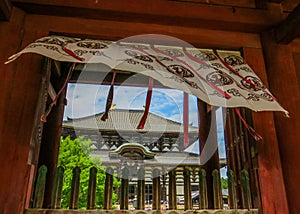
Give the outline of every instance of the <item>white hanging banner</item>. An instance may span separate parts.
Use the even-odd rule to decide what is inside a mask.
[[[195,95],[200,99],[213,106],[231,107],[246,107],[256,111],[281,111],[287,114],[289,113],[281,106],[259,78],[247,64],[238,52],[215,51],[207,49],[185,48],[180,47],[118,42],[99,40],[84,39],[56,36],[48,36],[37,40],[18,53],[10,57],[8,63],[14,60],[24,53],[36,53],[60,61],[84,63],[102,63],[108,65],[113,69],[129,71],[146,75],[152,77],[167,87],[174,88]]]

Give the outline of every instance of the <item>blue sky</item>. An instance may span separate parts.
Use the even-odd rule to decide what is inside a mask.
[[[68,103],[65,109],[64,120],[68,118],[77,118],[96,114],[104,111],[108,92],[110,86],[86,84],[75,84],[69,83],[67,91],[67,97]],[[150,112],[178,122],[183,122],[183,92],[172,89],[162,89],[154,88],[150,108]],[[113,101],[116,109],[144,109],[147,91],[147,88],[139,87],[115,86],[114,91],[114,97]],[[223,127],[221,109],[217,111],[218,120],[217,121],[218,130],[219,152],[221,157],[226,157],[225,153]],[[189,123],[191,123],[195,126],[198,126],[197,101],[195,96],[189,94]],[[222,176],[225,174],[222,171]]]

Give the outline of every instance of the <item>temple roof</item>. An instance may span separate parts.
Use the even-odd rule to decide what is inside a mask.
[[[183,124],[175,121],[170,120],[156,114],[149,112],[148,117],[146,121],[144,129],[140,130],[136,128],[142,117],[145,110],[138,110],[116,109],[112,109],[109,113],[107,121],[102,121],[101,118],[104,112],[89,116],[78,118],[69,119],[63,122],[63,127],[67,128],[82,129],[93,130],[97,129],[101,131],[125,131],[146,132],[150,132],[179,133],[183,133]],[[194,126],[190,125],[188,127],[189,133],[197,134],[199,128]]]

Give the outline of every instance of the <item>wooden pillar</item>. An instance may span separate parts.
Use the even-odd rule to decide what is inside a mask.
[[[57,101],[57,104],[52,108],[51,112],[47,118],[47,122],[44,123],[41,147],[40,148],[39,165],[46,165],[48,169],[46,189],[45,192],[44,207],[46,208],[51,206],[52,190],[55,178],[55,174],[57,166],[58,155],[59,151],[60,141],[62,127],[62,123],[65,105],[66,105],[66,88],[61,94]],[[56,80],[52,82],[54,89],[58,92],[61,88],[65,81],[67,74],[67,70],[64,70],[61,76]]]
[[[210,111],[207,107],[208,105],[204,102],[198,99],[197,102],[198,107],[199,123],[200,155],[200,163],[202,167],[206,172],[207,193],[208,199],[208,209],[214,209],[213,192],[213,178],[212,173],[214,169],[219,169],[219,161],[217,133],[216,122],[216,112],[215,114],[216,108],[212,106]]]
[[[129,174],[129,170],[125,167],[122,172],[121,187],[121,191],[120,208],[122,210],[127,210],[128,208],[128,193],[129,179],[128,181]]]
[[[47,167],[44,165],[40,167],[37,174],[37,178],[35,190],[33,205],[33,208],[42,208],[43,204],[44,196],[46,181]]]
[[[208,207],[208,203],[207,190],[206,173],[204,169],[200,169],[199,172],[199,208],[202,209],[207,209]]]
[[[169,183],[168,187],[169,197],[169,209],[171,210],[175,210],[177,207],[177,199],[176,195],[177,197],[176,190],[176,169],[172,169],[174,170],[169,171],[168,176],[169,174]]]
[[[89,183],[88,191],[87,204],[87,209],[95,209],[96,194],[97,176],[97,169],[96,167],[92,167],[90,168]]]
[[[73,173],[71,186],[70,199],[69,205],[69,209],[78,209],[79,196],[80,186],[80,177],[81,169],[77,166],[73,169],[72,173]]]
[[[39,93],[43,84],[41,68],[42,57],[32,54],[24,55],[16,61],[6,65],[4,63],[10,55],[14,54],[34,40],[42,35],[38,28],[30,29],[24,27],[26,13],[14,7],[12,11],[11,20],[0,23],[0,37],[3,42],[0,45],[1,50],[5,50],[0,55],[1,64],[0,67],[0,89],[1,93],[0,110],[0,162],[2,163],[0,181],[1,187],[0,196],[1,212],[6,213],[23,213],[24,208],[29,206],[32,194],[33,180],[37,167],[30,152],[35,153],[36,149],[31,147],[33,132],[36,122],[35,114],[38,107]]]
[[[106,209],[107,210],[112,208],[112,200],[113,184],[113,172],[114,172],[112,168],[110,167],[109,166],[106,170],[106,175],[105,186],[105,190],[104,205],[104,209]]]
[[[300,122],[300,119],[296,120],[296,118],[290,119],[284,117],[282,113],[275,113],[280,121],[276,121],[280,124],[286,126],[286,128],[275,127],[274,117],[272,112],[252,112],[253,123],[255,130],[262,135],[264,142],[262,143],[258,143],[258,167],[262,207],[263,213],[289,213],[284,183],[284,177],[289,177],[288,174],[283,177],[282,168],[280,159],[279,148],[280,144],[285,145],[289,142],[288,147],[295,151],[300,147],[291,147],[290,143],[298,142],[295,131],[296,124]],[[287,90],[291,90],[295,85],[295,78],[290,78],[289,73],[293,73],[291,64],[288,63],[288,66],[284,66],[286,59],[290,60],[283,51],[283,55],[279,55],[281,48],[272,47],[275,45],[270,40],[268,33],[263,35],[262,40],[264,46],[264,50],[267,63],[270,70],[269,81],[272,79],[273,86],[270,87],[274,94],[282,102],[286,101],[290,103]],[[245,48],[243,50],[245,60],[262,80],[267,87],[268,85],[268,80],[265,68],[263,53],[261,49]],[[289,104],[289,110],[294,109],[296,113],[297,105],[291,106]],[[293,95],[299,100],[300,95],[297,91],[298,89],[294,88],[299,96]],[[289,160],[289,156],[284,155],[283,158]],[[293,213],[297,213],[300,208],[299,206]],[[295,186],[292,195],[299,194],[294,191],[296,187]],[[277,134],[279,134],[284,138],[277,138]],[[297,202],[293,203],[293,207],[297,207]],[[295,177],[291,174],[291,178],[295,181]],[[288,127],[290,128],[290,132],[287,132]],[[287,124],[293,121],[292,124]],[[280,94],[285,96],[278,96]],[[274,68],[272,65],[274,62]]]
[[[184,168],[184,173],[183,171],[184,177],[184,209],[187,210],[191,210],[192,208],[191,190],[190,174],[190,170],[188,168]]]
[[[144,210],[145,208],[145,172],[144,168],[140,168],[138,171],[138,178],[137,200],[137,209],[140,210]]]
[[[214,201],[214,209],[223,209],[222,192],[220,177],[220,175],[219,170],[215,169],[214,171],[213,169],[213,185]]]
[[[160,210],[161,208],[160,204],[161,198],[161,196],[160,173],[159,169],[154,169],[152,175],[153,183],[153,187],[152,189],[153,195],[152,210]]]
[[[61,207],[62,190],[63,186],[64,170],[65,169],[61,166],[59,166],[56,171],[55,180],[53,189],[52,193],[52,197],[51,208],[54,209],[60,209]]]

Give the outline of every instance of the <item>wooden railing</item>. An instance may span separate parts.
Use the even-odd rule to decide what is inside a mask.
[[[83,214],[92,213],[137,213],[141,214],[146,213],[170,213],[174,214],[185,213],[241,213],[255,213],[259,213],[258,209],[253,209],[252,206],[250,186],[248,173],[245,169],[240,172],[241,178],[241,191],[242,197],[240,197],[246,207],[240,208],[238,206],[236,184],[233,171],[229,170],[228,175],[229,205],[229,209],[223,209],[223,201],[221,184],[219,170],[214,170],[212,175],[213,181],[213,193],[214,209],[208,209],[208,199],[206,180],[206,173],[204,169],[199,169],[199,205],[197,210],[191,203],[191,196],[186,195],[191,191],[185,192],[185,200],[184,210],[177,210],[175,205],[172,209],[163,211],[156,207],[156,209],[147,211],[143,210],[111,210],[109,204],[111,204],[111,194],[107,193],[113,190],[107,187],[112,185],[112,175],[106,172],[106,181],[104,209],[102,210],[95,210],[96,192],[96,182],[97,170],[94,166],[90,169],[89,184],[87,198],[87,206],[86,210],[78,210],[78,205],[80,181],[80,168],[76,166],[73,170],[73,175],[71,185],[69,209],[61,209],[61,203],[64,171],[64,167],[58,167],[56,173],[52,194],[50,209],[43,209],[43,204],[46,182],[47,166],[41,166],[38,171],[36,185],[33,199],[32,208],[25,210],[25,214],[56,214],[60,213],[64,214],[71,213],[79,213]],[[185,186],[190,183],[185,179],[189,179],[188,171],[184,173],[184,177]],[[120,200],[128,200],[126,197]]]

